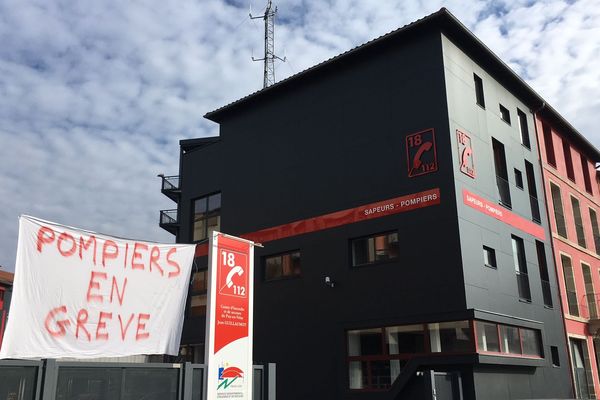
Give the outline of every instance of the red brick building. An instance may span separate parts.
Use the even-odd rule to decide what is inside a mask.
[[[600,211],[600,195],[599,178],[595,166],[600,159],[599,151],[566,123],[546,120],[543,115],[536,115],[536,121],[544,182],[544,188],[548,206],[557,276],[560,290],[574,386],[578,398],[596,398],[600,393],[599,364],[600,360],[598,335],[600,327],[600,237],[598,226],[598,215]]]

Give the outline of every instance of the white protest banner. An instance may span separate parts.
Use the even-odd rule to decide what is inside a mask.
[[[10,314],[0,354],[0,358],[81,358],[114,357],[142,354],[178,354],[191,267],[193,261],[195,245],[161,244],[121,239],[68,227],[22,215],[20,221],[14,285]]]
[[[254,251],[252,242],[213,231],[209,246],[209,272],[207,330],[206,360],[208,364],[207,400],[229,399],[252,400],[253,371],[252,353],[253,333],[253,267]]]

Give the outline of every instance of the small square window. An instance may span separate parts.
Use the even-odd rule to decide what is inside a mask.
[[[398,244],[398,233],[396,232],[381,234],[355,239],[353,239],[351,243],[352,257],[352,266],[359,266],[372,264],[396,259],[399,257]]]
[[[510,126],[511,122],[510,114],[509,110],[502,105],[500,104],[499,106],[502,120],[509,124]]]
[[[495,251],[494,249],[486,246],[483,246],[484,261],[484,265],[491,268],[497,269],[497,264],[496,260]]]
[[[523,179],[521,171],[515,168],[514,170],[515,180],[515,181],[517,188],[522,189],[523,189]]]
[[[297,251],[265,257],[265,281],[289,278],[299,276],[301,273],[300,252]]]
[[[553,367],[560,367],[560,362],[558,348],[557,346],[550,346],[551,351],[551,355],[552,363]]]

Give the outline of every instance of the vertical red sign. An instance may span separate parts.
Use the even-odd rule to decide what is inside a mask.
[[[226,236],[221,236],[218,241],[217,252],[217,283],[215,319],[215,340],[214,349],[215,353],[228,344],[240,338],[248,336],[249,288],[248,284],[249,278],[249,250],[250,246],[248,242],[235,240]]]
[[[460,163],[460,168],[461,172],[467,175],[472,178],[475,178],[475,169],[472,144],[470,136],[467,134],[457,129],[456,134],[457,134],[458,152]]]
[[[414,177],[434,172],[438,170],[437,156],[436,149],[434,128],[411,134],[406,137],[406,144],[408,171],[408,177]]]

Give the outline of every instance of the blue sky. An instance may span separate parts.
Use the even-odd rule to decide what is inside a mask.
[[[4,202],[0,210],[0,265],[9,270],[14,269],[19,214],[28,214],[57,222],[119,236],[169,242],[174,237],[158,228],[158,210],[175,207],[160,191],[158,173],[177,174],[180,139],[218,135],[218,125],[203,119],[201,115],[261,88],[263,67],[250,58],[262,54],[262,20],[248,20],[249,9],[258,14],[267,2],[234,0],[146,0],[142,1],[0,0],[0,193]],[[593,143],[600,148],[600,131],[596,128],[600,107],[600,0],[558,1],[516,1],[280,0],[276,32],[276,52],[289,60],[276,65],[276,79],[281,79],[446,6],[453,13]]]

